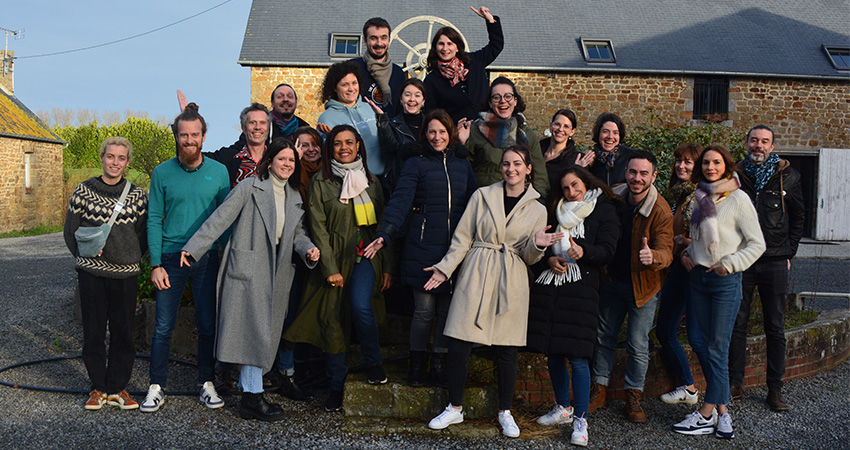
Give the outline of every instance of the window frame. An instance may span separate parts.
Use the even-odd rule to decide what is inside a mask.
[[[362,43],[360,34],[354,33],[331,33],[328,53],[331,58],[355,58],[361,56],[361,47]],[[346,40],[346,45],[351,41],[356,41],[356,48],[354,53],[343,52],[343,53],[336,52],[336,44],[341,40]]]
[[[614,49],[612,40],[605,38],[580,38],[582,54],[586,62],[591,63],[616,63],[616,55]],[[605,46],[610,54],[610,58],[592,58],[589,53],[588,48],[589,44],[591,46]]]
[[[729,113],[729,98],[730,78],[725,76],[717,76],[704,75],[693,77],[693,103],[692,118],[699,120],[708,120],[708,116],[719,114],[727,118]],[[702,87],[707,90],[703,95],[704,100],[700,101],[706,103],[705,108],[699,108],[698,101],[698,86]],[[701,110],[710,107],[712,103],[712,99],[723,107],[716,111],[703,111]],[[725,88],[717,99],[718,93],[713,91],[721,87]]]
[[[836,70],[850,70],[850,46],[846,45],[833,45],[823,44],[822,47],[826,54],[830,62]],[[835,54],[840,54],[848,59],[848,65],[844,66],[840,66],[836,64],[835,59]]]

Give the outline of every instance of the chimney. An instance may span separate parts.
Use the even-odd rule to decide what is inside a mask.
[[[10,95],[14,95],[14,84],[13,61],[14,51],[8,51],[0,50],[0,56],[2,56],[2,62],[0,62],[0,88],[1,88]]]

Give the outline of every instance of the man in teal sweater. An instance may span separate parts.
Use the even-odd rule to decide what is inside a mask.
[[[199,373],[200,399],[209,408],[221,408],[224,404],[214,388],[214,348],[216,321],[216,281],[219,264],[218,250],[212,249],[200,260],[190,266],[180,267],[180,250],[203,223],[224,200],[230,189],[228,172],[224,165],[203,156],[201,152],[207,127],[195,104],[191,103],[175,119],[172,128],[177,146],[177,156],[157,166],[151,177],[149,210],[148,237],[152,269],[151,279],[156,287],[156,320],[151,347],[150,370],[150,386],[146,397],[140,408],[141,412],[156,412],[163,404],[172,334],[175,328],[178,309],[187,280],[191,280],[198,334],[197,364]]]

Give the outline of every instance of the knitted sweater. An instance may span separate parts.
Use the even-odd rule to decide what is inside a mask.
[[[230,190],[228,171],[222,164],[209,158],[204,158],[203,165],[194,172],[187,172],[180,167],[175,157],[159,165],[154,169],[151,179],[148,236],[151,264],[156,265],[161,264],[162,253],[178,253],[203,223],[225,199]]]
[[[70,199],[64,225],[64,237],[67,246],[76,259],[76,268],[97,276],[120,279],[136,276],[140,273],[139,261],[147,248],[147,235],[146,230],[148,211],[148,194],[138,186],[132,185],[123,206],[110,232],[100,256],[92,258],[80,257],[74,233],[79,227],[96,227],[108,222],[128,180],[124,179],[113,185],[108,185],[99,177],[92,177],[78,185]]]
[[[718,202],[715,197],[719,234],[719,254],[723,256],[718,260],[729,273],[742,272],[751,266],[765,250],[765,243],[755,209],[746,193],[737,188]],[[686,250],[695,264],[708,268],[719,262],[713,260],[707,250],[703,239],[694,239]]]

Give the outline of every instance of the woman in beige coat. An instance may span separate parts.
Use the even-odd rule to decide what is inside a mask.
[[[449,380],[449,406],[428,424],[431,429],[440,429],[463,421],[462,400],[467,373],[467,360],[474,343],[492,346],[496,354],[499,400],[499,421],[506,436],[519,437],[519,430],[510,413],[517,373],[517,348],[525,345],[529,302],[528,266],[540,260],[546,247],[562,239],[563,233],[546,233],[546,209],[536,200],[541,195],[531,187],[532,175],[531,155],[526,147],[511,146],[504,151],[501,161],[503,181],[478,189],[472,196],[455,232],[448,252],[438,264],[424,270],[434,272],[424,288],[429,291],[443,283],[461,265],[444,332],[449,339],[447,365]]]

